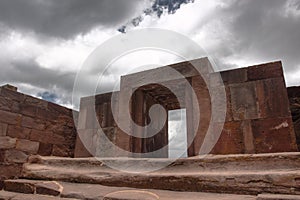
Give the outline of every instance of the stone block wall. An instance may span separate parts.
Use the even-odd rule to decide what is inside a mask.
[[[148,124],[149,107],[152,99],[167,110],[171,110],[185,108],[187,116],[187,140],[193,143],[188,147],[188,156],[195,156],[201,154],[200,150],[207,138],[213,137],[218,139],[212,150],[208,150],[210,154],[229,154],[289,152],[298,151],[296,139],[283,72],[282,65],[280,61],[215,73],[209,70],[209,59],[203,59],[170,65],[182,75],[179,79],[169,74],[166,67],[157,68],[128,75],[122,77],[118,99],[119,103],[113,106],[109,105],[112,93],[97,95],[93,97],[82,98],[79,120],[80,128],[93,152],[100,151],[106,147],[106,142],[98,137],[96,124],[100,124],[102,128],[113,131],[108,132],[110,140],[119,147],[132,153],[145,153],[144,149],[153,150],[152,146],[159,147],[165,147],[168,142],[161,139],[155,141],[155,145],[148,143],[148,139],[137,139],[124,133],[117,127],[111,114],[111,109],[115,107],[118,111],[118,121],[123,120],[128,129],[140,135],[148,133],[139,128],[132,128],[125,111],[129,109],[132,119],[141,126]],[[217,93],[225,90],[225,102],[217,103],[216,109],[227,108],[225,123],[217,117],[212,115],[212,93]],[[166,84],[171,83],[170,88],[178,89],[177,96],[166,90],[159,84],[141,84],[149,77],[158,78],[160,74],[164,75],[160,79],[160,83]],[[91,155],[83,151],[83,146],[78,138],[76,148],[79,152],[75,155],[82,158]],[[121,99],[137,88],[136,92],[132,96],[128,106]],[[190,90],[182,79],[183,75],[195,92],[197,100],[193,99]],[[207,69],[204,74],[205,80],[194,68],[195,64],[202,68]],[[162,121],[159,114],[153,118],[156,124]],[[163,129],[159,135],[168,135],[168,129]],[[92,118],[96,107],[97,122]],[[200,109],[200,121],[196,117]],[[217,128],[221,129],[220,138],[218,134]],[[165,157],[165,153],[160,153],[159,157]],[[92,104],[89,100],[97,101]],[[178,101],[184,102],[179,106]],[[105,125],[109,121],[109,128]],[[199,110],[195,109],[198,105]]]
[[[298,151],[296,141],[292,118],[289,107],[289,102],[281,62],[275,62],[253,66],[245,68],[221,72],[221,76],[224,82],[227,94],[227,116],[221,136],[212,153],[218,154],[239,153],[264,153],[281,152]]]
[[[296,87],[289,87],[288,90],[288,94],[290,103],[290,107],[293,120],[294,125],[294,129],[296,134],[298,149],[300,149],[300,86]]]
[[[118,134],[117,138],[117,130],[118,128],[113,116],[112,109],[112,105],[117,113],[118,111],[118,101],[116,100],[113,105],[111,103],[112,93],[103,94],[89,97],[82,98],[80,104],[80,111],[78,127],[78,136],[76,140],[75,157],[90,157],[94,155],[102,157],[116,156],[111,148],[114,148],[109,143],[117,144],[117,139],[125,142],[129,140],[129,136],[126,134]],[[100,128],[105,133],[105,137],[101,136],[98,132]],[[118,98],[118,93],[115,93],[115,98]]]
[[[75,140],[76,136],[76,131],[73,120],[72,110],[66,108],[34,97],[17,92],[17,89],[11,86],[0,87],[0,179],[10,178],[15,176],[17,177],[20,173],[22,163],[26,162],[28,155],[35,154],[46,156],[52,156],[73,157],[74,153]]]

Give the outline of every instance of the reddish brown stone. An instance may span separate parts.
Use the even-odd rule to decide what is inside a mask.
[[[49,195],[54,196],[59,196],[61,193],[63,188],[58,182],[52,181],[53,182],[48,182],[38,183],[35,185],[36,189],[36,193],[39,194]]]
[[[0,179],[0,190],[2,190],[4,186],[4,181],[3,181]],[[1,177],[0,177],[1,178]]]
[[[5,150],[0,150],[0,163],[3,163],[5,159]]]
[[[293,129],[292,121],[291,118],[268,118],[270,119],[256,120],[252,120],[252,128],[253,132],[254,142],[256,153],[262,153],[283,152],[289,152],[298,151],[295,139],[295,135]]]
[[[232,107],[233,119],[236,120],[254,119],[259,117],[258,109],[256,100],[255,83],[253,82],[246,82],[248,83],[239,84],[235,84],[228,86],[230,87],[230,91]]]
[[[20,112],[21,114],[33,117],[35,117],[37,112],[37,107],[33,105],[29,105],[23,104],[24,105],[20,105]]]
[[[242,122],[241,126],[242,126],[244,141],[245,153],[250,154],[251,154],[255,153],[255,149],[254,144],[253,134],[251,120],[246,120]]]
[[[241,68],[243,69],[237,69],[231,70],[220,72],[221,77],[223,81],[223,84],[227,85],[230,84],[238,83],[242,83],[247,81],[247,69],[245,68]]]
[[[0,137],[0,149],[11,149],[15,147],[16,145],[16,140],[17,139],[13,138],[7,136],[3,136],[5,137]]]
[[[44,100],[36,98],[31,96],[25,95],[24,105],[29,105],[27,106],[31,105],[37,108],[38,107],[43,108],[47,108],[48,104],[48,102]]]
[[[90,157],[92,156],[90,152],[86,149],[82,141],[79,136],[77,136],[76,141],[74,153],[74,157],[78,158],[85,157]]]
[[[31,129],[19,126],[11,125],[8,126],[7,136],[9,136],[15,138],[25,139],[29,139],[30,134],[31,130]]]
[[[19,181],[7,180],[5,181],[4,182],[4,189],[7,191],[22,193],[27,194],[33,194],[35,190],[34,185],[30,183],[23,181],[25,182]]]
[[[61,106],[57,104],[51,103],[53,102],[48,102],[48,110],[53,113],[61,113],[65,115],[63,116],[67,116],[71,117],[72,115],[72,110],[65,107]]]
[[[0,110],[0,122],[10,124],[17,125],[15,124],[20,124],[21,119],[21,115],[19,114],[14,113]]]
[[[284,80],[281,76],[280,78],[275,78],[256,82],[256,88],[259,107],[260,113],[261,118],[284,117],[290,117],[289,103],[286,89]]]
[[[25,127],[33,129],[41,130],[45,130],[45,123],[41,120],[35,118],[24,116],[23,115],[21,124],[24,128]]]
[[[35,154],[37,153],[39,148],[39,144],[38,142],[30,141],[31,140],[18,139],[16,145],[16,149],[22,151],[23,151],[30,154]]]
[[[14,91],[7,89],[2,88],[1,95],[2,96],[10,99],[13,100],[20,102],[22,102],[24,100],[25,96],[25,95],[16,91]]]
[[[13,104],[13,103],[14,102],[9,99],[5,97],[1,96],[0,97],[0,109],[3,110],[10,111]]]
[[[0,123],[0,138],[2,136],[6,136],[8,125],[9,124]]]
[[[243,134],[241,124],[241,122],[226,122],[223,129],[219,139],[211,153],[214,154],[237,154],[244,153],[244,145]]]
[[[22,165],[20,164],[6,164],[0,163],[0,180],[5,180],[7,179],[19,177],[21,175]]]
[[[10,163],[25,163],[28,157],[28,155],[21,151],[19,151],[14,149],[10,149],[5,152],[5,162]]]
[[[281,61],[277,61],[279,62],[276,62],[264,64],[248,67],[248,79],[249,81],[265,79],[274,78],[283,77],[283,74],[282,65]]]
[[[53,146],[52,144],[44,143],[40,142],[42,143],[39,144],[38,155],[45,156],[50,156],[52,152]]]
[[[71,150],[70,146],[64,145],[53,145],[52,155],[54,156],[63,157],[72,157],[72,152],[70,152],[70,148]]]
[[[58,113],[55,113],[51,112],[48,110],[40,108],[38,108],[36,117],[39,118],[47,120],[56,120],[58,117]]]

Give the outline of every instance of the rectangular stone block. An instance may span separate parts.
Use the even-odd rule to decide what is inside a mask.
[[[15,148],[16,144],[16,140],[17,139],[13,138],[7,136],[3,136],[5,137],[0,137],[0,149],[10,149]]]
[[[65,138],[62,136],[55,134],[54,133],[50,131],[46,131],[32,130],[30,136],[30,140],[44,143],[57,144],[64,144],[65,142]]]
[[[259,118],[258,108],[257,103],[257,99],[255,87],[255,82],[246,82],[248,83],[237,84],[233,84],[229,86],[230,90],[232,109],[233,119],[236,120],[242,120]]]
[[[256,81],[256,87],[258,103],[259,107],[260,115],[261,118],[284,117],[290,117],[289,102],[287,94],[287,91],[284,80],[281,76],[280,78],[275,78],[262,80],[260,81]]]
[[[1,123],[0,124],[0,138],[2,136],[6,136],[8,125],[9,124]]]
[[[214,154],[240,154],[245,152],[244,145],[244,140],[243,136],[242,123],[240,122],[225,122],[223,129],[219,138],[211,153]],[[217,137],[217,136],[218,135],[214,136]]]
[[[59,113],[55,113],[51,112],[47,109],[42,108],[38,108],[37,111],[36,117],[42,119],[52,121],[57,119],[59,115],[57,114]]]
[[[20,107],[20,113],[27,116],[35,117],[37,112],[37,107],[33,105],[31,105],[21,104]]]
[[[51,144],[40,142],[42,143],[39,143],[38,155],[45,156],[50,156],[52,153],[53,145]]]
[[[39,144],[38,142],[30,141],[31,140],[18,139],[16,143],[16,149],[22,151],[23,151],[30,154],[35,154],[37,153],[39,148]]]
[[[39,130],[45,130],[45,124],[44,120],[38,119],[31,117],[24,116],[22,117],[21,126],[28,128]]]
[[[6,150],[5,153],[5,162],[8,163],[25,163],[27,161],[28,155],[25,153],[21,151],[13,149],[9,149],[11,150]]]
[[[7,132],[7,136],[9,136],[15,138],[25,139],[29,139],[30,134],[31,130],[31,129],[19,126],[11,125],[9,125],[8,128]]]
[[[27,106],[31,105],[36,107],[37,109],[37,107],[44,108],[46,109],[48,105],[48,102],[44,100],[34,97],[27,95],[25,95],[25,97],[23,105],[29,105]]]
[[[252,127],[251,120],[244,120],[241,125],[242,127],[244,142],[245,153],[250,154],[256,153],[255,152],[254,141]]]
[[[65,157],[71,157],[73,153],[74,152],[69,151],[73,148],[69,147],[73,145],[68,146],[67,144],[63,144],[61,145],[53,145],[52,156]]]
[[[14,113],[6,111],[4,111],[0,110],[0,122],[10,124],[17,125],[15,124],[20,124],[21,119],[21,115],[19,114]]]
[[[223,84],[227,85],[230,84],[243,83],[247,81],[247,69],[245,68],[240,68],[242,69],[237,69],[231,70],[220,72],[221,77],[223,81]]]
[[[0,163],[0,180],[4,180],[12,178],[20,177],[21,174],[22,164],[6,164]]]
[[[295,135],[293,129],[293,124],[291,118],[271,118],[267,119],[260,119],[252,121],[252,126],[254,141],[255,149],[256,153],[264,153],[285,152],[289,152],[298,151],[296,141]]]
[[[18,181],[10,180],[6,180],[4,183],[4,189],[7,191],[22,193],[27,194],[33,194],[35,190],[34,185],[34,184],[26,182],[27,181]]]
[[[247,72],[248,79],[249,81],[265,79],[274,78],[283,77],[283,73],[281,60],[277,62],[275,62],[264,64],[248,67]]]
[[[51,102],[48,102],[48,110],[53,113],[58,113],[66,115],[64,116],[68,116],[72,117],[72,110],[70,109],[59,105]]]
[[[12,100],[14,100],[18,102],[23,102],[25,97],[25,95],[16,91],[14,91],[7,89],[2,88],[1,95],[2,96],[8,98]]]

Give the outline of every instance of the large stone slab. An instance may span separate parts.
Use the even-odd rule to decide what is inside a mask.
[[[299,183],[300,177],[300,153],[279,153],[275,154],[241,155],[217,156],[195,157],[185,159],[180,159],[169,165],[169,159],[141,159],[119,158],[105,158],[100,161],[94,158],[78,159],[65,159],[49,157],[31,157],[30,162],[24,165],[24,177],[28,178],[57,180],[73,182],[90,183],[100,184],[110,186],[156,189],[183,191],[206,192],[217,192],[247,194],[272,193],[293,194],[300,194],[300,187]],[[111,169],[106,163],[124,167],[127,171],[145,168],[149,166],[160,165],[165,162],[168,166],[158,171],[144,173],[124,172]]]

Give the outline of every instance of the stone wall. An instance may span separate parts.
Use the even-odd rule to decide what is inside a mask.
[[[293,120],[295,133],[296,133],[298,148],[299,150],[300,148],[300,86],[298,87],[289,87],[288,90],[288,94],[290,103],[290,107]]]
[[[135,156],[134,153],[147,153],[160,148],[159,157],[167,157],[163,147],[167,147],[168,141],[164,140],[168,133],[168,129],[164,128],[159,132],[157,140],[151,137],[145,138],[130,136],[117,127],[111,114],[112,107],[117,110],[118,121],[124,123],[126,128],[137,135],[146,135],[147,131],[140,128],[134,128],[126,114],[128,110],[134,122],[142,127],[149,123],[149,106],[156,104],[162,105],[167,111],[185,108],[187,116],[187,141],[192,144],[188,147],[188,156],[193,156],[201,154],[200,150],[204,143],[209,137],[218,138],[217,142],[208,153],[215,154],[228,154],[261,153],[288,152],[298,151],[296,140],[282,66],[280,61],[215,73],[209,69],[211,65],[207,57],[192,61],[179,63],[168,66],[122,76],[120,90],[117,94],[118,98],[114,106],[110,106],[110,99],[112,93],[83,98],[81,103],[79,121],[82,139],[86,140],[86,145],[93,155],[101,155],[102,149],[110,150],[106,146],[107,142],[99,138],[98,129],[109,128],[101,122],[111,122],[109,140],[121,149],[127,151],[129,156]],[[216,109],[227,107],[225,122],[212,114],[212,93],[218,94],[221,90],[225,91],[223,105],[216,105]],[[77,152],[76,157],[84,157],[89,156],[78,137],[76,146]],[[147,77],[156,78],[163,74],[158,84],[149,83],[143,84]],[[172,76],[167,72],[168,67],[171,67],[183,75],[179,78]],[[156,113],[153,119],[153,124],[158,124],[162,122],[161,115]],[[123,100],[131,91],[134,91],[128,106]],[[200,75],[195,69],[196,64],[199,69],[204,69],[204,74]],[[197,99],[192,98],[192,93],[187,85],[191,85]],[[216,134],[220,133],[214,129],[220,127],[221,133],[220,137]],[[112,156],[121,156],[113,153],[114,149],[110,148]],[[166,85],[173,90],[168,90],[161,85]],[[178,95],[174,96],[171,91],[175,91]],[[98,117],[98,122],[95,116],[95,110]],[[200,113],[200,121],[196,116]],[[104,109],[98,109],[100,104]],[[140,156],[155,156],[149,155],[139,155]],[[195,109],[198,105],[199,110]]]
[[[8,178],[19,175],[22,163],[24,163],[30,154],[36,154],[46,156],[52,156],[73,157],[74,153],[75,140],[76,136],[76,131],[73,120],[72,110],[63,107],[40,99],[17,92],[17,88],[7,85],[0,88],[0,180],[4,178]]]
[[[298,151],[296,141],[292,118],[289,107],[289,102],[282,68],[282,64],[280,61],[222,72],[220,73],[225,85],[227,96],[227,115],[222,134],[212,153],[220,154],[235,153],[261,153],[284,152]]]

